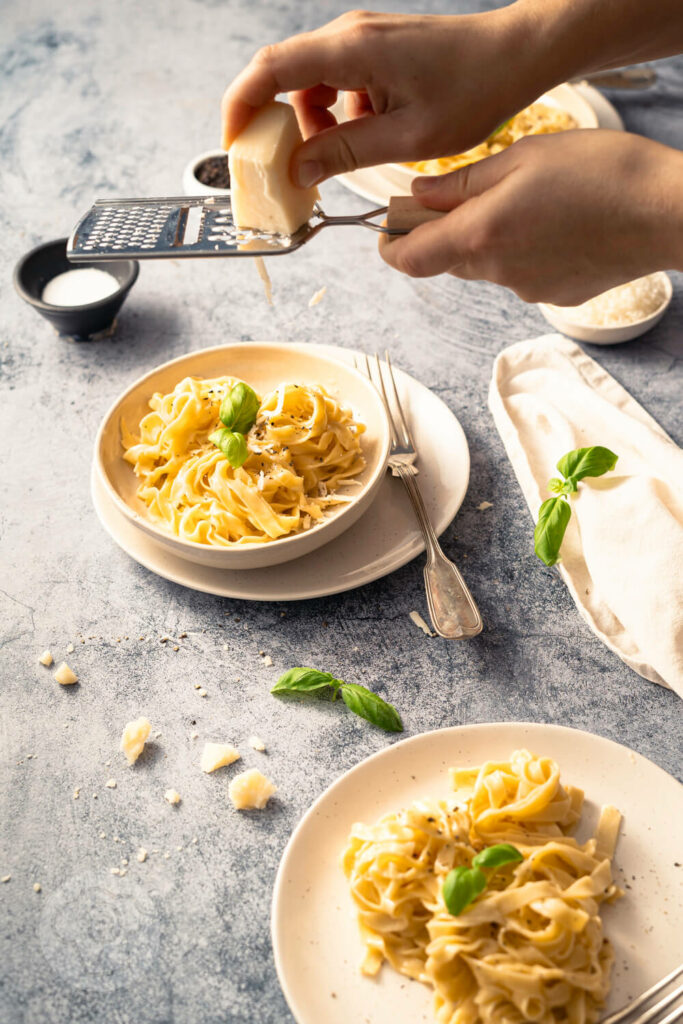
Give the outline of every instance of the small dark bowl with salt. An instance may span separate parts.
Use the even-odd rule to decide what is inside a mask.
[[[24,255],[17,263],[14,272],[14,283],[19,296],[49,321],[58,333],[74,340],[91,340],[98,335],[112,332],[116,316],[138,276],[140,264],[134,260],[120,260],[73,264],[67,258],[66,251],[67,237],[41,244]],[[118,286],[116,291],[96,301],[71,305],[56,305],[43,301],[42,294],[47,283],[61,273],[87,268],[104,271],[116,279]]]

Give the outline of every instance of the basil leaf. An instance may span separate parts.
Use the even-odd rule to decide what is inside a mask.
[[[248,433],[255,422],[260,403],[258,397],[252,388],[243,382],[239,382],[227,392],[221,404],[219,415],[221,422],[230,430],[244,434]]]
[[[446,907],[451,915],[458,916],[467,908],[486,887],[487,881],[483,872],[476,867],[470,868],[460,866],[451,870],[447,875],[442,888],[442,893]]]
[[[391,732],[403,732],[403,725],[400,716],[394,707],[386,702],[377,694],[358,684],[341,683],[341,696],[347,707],[356,714],[382,729]]]
[[[513,118],[509,118],[500,124],[488,137],[487,142],[493,139],[505,129],[511,122]]]
[[[556,477],[554,477],[549,480],[548,485],[548,489],[553,493],[558,494],[563,493],[563,491],[566,481]]]
[[[223,428],[214,432],[209,436],[209,440],[218,447],[233,468],[238,468],[242,466],[249,456],[245,437],[242,433],[234,432],[226,428]]]
[[[330,673],[320,672],[310,668],[298,667],[289,670],[282,675],[271,689],[270,693],[312,692],[330,686],[339,686],[341,682],[337,680]]]
[[[554,565],[558,560],[560,547],[564,537],[571,514],[571,509],[568,502],[565,498],[559,496],[546,500],[540,507],[538,520],[534,533],[534,549],[537,556],[548,566]]]
[[[567,453],[557,462],[557,469],[565,477],[571,480],[574,484],[585,477],[598,477],[615,468],[618,458],[613,452],[603,446],[592,446],[577,449]]]
[[[497,868],[509,863],[515,863],[523,860],[523,856],[517,848],[510,844],[503,843],[494,845],[485,849],[475,856],[472,861],[473,867],[480,868]]]

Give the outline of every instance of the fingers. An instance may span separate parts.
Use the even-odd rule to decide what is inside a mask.
[[[459,276],[469,276],[467,271],[471,250],[467,227],[471,217],[463,214],[464,208],[450,212],[446,217],[420,225],[405,236],[395,237],[380,235],[379,252],[386,263],[411,277],[428,277],[447,272],[457,272]]]
[[[292,37],[282,42],[262,48],[226,90],[222,100],[223,147],[227,149],[247,124],[256,110],[280,93],[312,89],[323,82],[332,83],[335,88],[355,88],[362,85],[356,61],[349,59],[347,48],[342,45],[338,34],[320,30]]]
[[[446,211],[451,210],[472,198],[480,195],[502,181],[513,169],[515,165],[511,148],[486,159],[470,164],[444,175],[416,177],[412,183],[412,191],[415,198],[425,206],[432,209]]]
[[[290,92],[289,99],[296,112],[298,121],[305,140],[319,132],[336,125],[336,119],[329,109],[337,100],[338,93],[336,89],[325,85],[318,85],[312,88]]]

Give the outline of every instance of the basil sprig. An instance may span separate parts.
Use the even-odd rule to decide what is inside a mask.
[[[227,392],[222,401],[218,417],[225,426],[209,435],[209,440],[218,447],[233,468],[240,468],[248,458],[248,451],[245,436],[255,423],[260,403],[257,395],[249,385],[239,382]]]
[[[395,708],[373,692],[359,684],[347,683],[326,672],[320,672],[314,669],[302,667],[297,667],[289,670],[280,677],[270,692],[276,694],[311,693],[321,691],[331,691],[331,698],[334,702],[339,694],[343,701],[350,710],[379,728],[391,732],[403,732],[403,725],[400,717]]]
[[[549,480],[548,489],[557,496],[543,502],[540,508],[538,520],[534,533],[534,549],[537,556],[548,566],[554,565],[559,559],[559,552],[571,515],[568,495],[576,493],[578,482],[587,477],[598,477],[614,469],[619,457],[603,446],[591,446],[570,451],[559,460],[556,467],[564,479],[554,477]]]
[[[510,844],[503,843],[488,847],[473,858],[471,867],[459,866],[450,871],[443,882],[442,892],[445,905],[451,915],[458,916],[487,888],[488,880],[485,870],[493,872],[504,865],[521,861],[524,857],[519,850]]]

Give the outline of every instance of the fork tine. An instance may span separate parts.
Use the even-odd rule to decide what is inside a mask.
[[[400,420],[400,424],[403,431],[403,443],[415,449],[415,445],[402,408],[396,385],[394,374],[388,350],[385,350],[385,361],[393,390],[393,393]]]
[[[674,981],[683,971],[683,963],[649,989],[644,992],[629,1004],[602,1020],[600,1024],[616,1024],[629,1018],[639,1009],[663,989]],[[649,1010],[644,1011],[641,1015],[633,1020],[632,1024],[646,1024],[675,1000],[683,994],[683,986],[679,986],[676,990],[665,996]],[[669,1024],[679,1018],[683,1012],[683,1007],[678,1007],[660,1024]]]
[[[395,420],[393,416],[385,387],[383,375],[379,358],[376,352],[374,357],[377,376],[380,382],[381,394],[387,414],[390,426],[392,437],[392,442],[394,446],[399,445],[399,438]],[[366,354],[365,358],[369,365],[368,358]],[[373,379],[371,373],[368,375]]]

